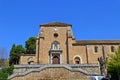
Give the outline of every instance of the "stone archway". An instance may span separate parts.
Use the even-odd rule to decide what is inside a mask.
[[[29,57],[27,60],[28,64],[34,64],[34,62],[33,57]]]
[[[58,56],[54,56],[53,59],[53,64],[60,64],[60,60]]]
[[[74,62],[75,60],[75,64],[80,64],[81,62],[80,58],[78,57],[79,56],[75,57]]]

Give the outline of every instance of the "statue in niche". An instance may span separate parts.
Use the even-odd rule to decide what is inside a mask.
[[[98,59],[100,66],[101,75],[104,75],[105,71],[105,63],[102,57],[99,57]]]

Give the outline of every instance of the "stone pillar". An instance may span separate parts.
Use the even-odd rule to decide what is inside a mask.
[[[60,52],[60,64],[62,64],[62,54]]]
[[[89,45],[86,45],[86,59],[88,65],[89,63]]]

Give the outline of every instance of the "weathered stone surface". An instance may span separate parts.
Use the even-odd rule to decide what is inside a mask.
[[[21,72],[17,72],[16,72],[7,79],[12,80],[23,80],[21,79],[26,80],[89,80],[90,76],[93,75],[99,75],[100,72],[99,71],[98,73],[99,69],[97,64],[92,65],[94,64],[75,65],[69,65],[71,64],[67,65],[69,64],[65,65],[66,64],[62,65],[52,65],[48,64],[50,65],[29,65],[29,69],[25,71],[24,72],[22,68],[26,68],[25,67],[25,65],[17,65],[15,66],[16,70],[17,71],[17,70]],[[27,64],[26,66],[28,66]],[[22,69],[22,72],[21,70]]]
[[[90,80],[90,77],[89,76],[85,74],[80,72],[81,71],[76,72],[78,71],[74,72],[76,71],[71,71],[65,68],[47,68],[45,69],[44,69],[38,72],[29,72],[31,73],[24,75],[26,76],[17,76],[13,78],[9,79],[12,80]]]

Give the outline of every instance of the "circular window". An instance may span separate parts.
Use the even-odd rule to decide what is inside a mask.
[[[54,38],[57,38],[58,36],[58,34],[56,32],[54,35]]]

